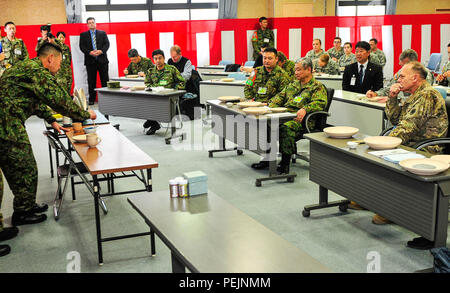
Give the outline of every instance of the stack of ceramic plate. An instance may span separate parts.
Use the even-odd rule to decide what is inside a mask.
[[[266,114],[269,110],[268,108],[262,107],[250,107],[242,109],[242,111],[249,115],[261,115]]]
[[[399,165],[408,171],[415,174],[424,176],[435,175],[442,172],[447,170],[450,166],[447,162],[444,162],[437,160],[429,158],[425,158],[423,159],[407,159],[399,162]]]
[[[258,107],[262,106],[263,103],[254,101],[247,101],[245,102],[241,102],[237,104],[239,108]]]
[[[354,127],[340,126],[336,126],[338,127],[328,127],[323,129],[324,133],[333,138],[349,138],[358,133],[359,129]]]
[[[397,147],[401,144],[402,140],[401,139],[397,137],[385,136],[371,136],[373,137],[368,137],[364,138],[364,142],[371,148],[373,149],[380,150],[392,149]]]
[[[221,96],[223,97],[218,97],[218,100],[222,102],[228,102],[241,101],[242,99],[241,97],[237,96]]]

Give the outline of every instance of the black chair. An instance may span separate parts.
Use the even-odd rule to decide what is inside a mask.
[[[308,114],[303,121],[303,126],[306,131],[301,133],[296,137],[296,141],[303,139],[303,135],[306,133],[318,132],[322,132],[327,125],[327,119],[330,115],[329,111],[333,98],[335,90],[332,88],[326,88],[327,92],[327,104],[324,111],[319,111]],[[309,154],[302,152],[298,153],[296,148],[296,154],[293,159],[293,163],[295,163],[297,158],[309,162],[310,158],[309,159]],[[308,123],[311,119],[315,119],[315,125],[314,129],[309,129]]]
[[[53,208],[55,220],[58,220],[60,216],[62,208],[64,196],[70,179],[72,188],[72,196],[73,200],[76,200],[75,192],[74,183],[73,177],[78,175],[86,186],[92,195],[94,195],[94,190],[90,182],[85,175],[90,173],[88,171],[82,162],[76,163],[73,159],[70,152],[66,148],[59,138],[57,134],[51,131],[44,131],[44,134],[47,138],[50,146],[56,150],[64,155],[64,161],[63,165],[57,167],[57,175],[58,185],[57,190],[55,196],[54,204]],[[107,209],[105,204],[100,197],[100,205],[106,215]],[[63,179],[65,179],[63,185],[62,183]]]

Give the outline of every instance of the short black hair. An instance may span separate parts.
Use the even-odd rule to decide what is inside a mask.
[[[161,55],[165,58],[164,52],[160,49],[157,49],[153,51],[152,54],[152,58],[156,55]]]
[[[50,32],[51,30],[51,26],[49,25],[43,25],[40,27],[40,31],[46,31]]]
[[[269,47],[265,49],[264,53],[269,53],[271,52],[275,54],[275,56],[278,56],[278,52],[277,49],[276,49],[272,47]]]
[[[266,20],[268,19],[265,17],[260,17],[259,20],[259,22],[263,22],[261,21]]]
[[[46,56],[53,52],[57,51],[60,55],[62,53],[62,49],[57,45],[53,44],[49,42],[47,42],[43,44],[38,51],[37,54],[38,57],[43,56],[45,57]]]
[[[94,20],[95,22],[95,18],[93,17],[88,17],[86,21],[87,24],[89,21],[90,20]]]
[[[338,39],[341,43],[342,41],[343,40],[339,37],[335,37],[334,40]]]
[[[355,45],[355,49],[360,48],[361,48],[367,51],[370,51],[370,44],[368,42],[364,41],[360,41]]]
[[[56,36],[58,37],[61,33],[65,38],[66,36],[65,32],[61,31],[60,31],[58,32],[57,32]]]
[[[378,43],[377,39],[373,38],[369,40],[372,41],[376,44]]]
[[[259,47],[262,48],[267,48],[270,46],[266,43],[264,43]]]
[[[448,43],[448,47],[450,47],[450,43]]]
[[[348,44],[350,47],[351,49],[352,47],[352,43],[351,42],[347,42],[343,44],[345,45],[344,46]]]
[[[129,58],[138,57],[139,55],[138,51],[135,49],[133,48],[128,51],[128,56]]]
[[[11,24],[15,26],[15,23],[11,21],[7,21],[9,22],[6,22],[4,26],[5,26],[5,28],[9,25]]]

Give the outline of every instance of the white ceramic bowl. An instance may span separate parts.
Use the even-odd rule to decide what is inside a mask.
[[[435,175],[442,172],[447,170],[450,166],[448,163],[436,160],[429,158],[425,158],[423,159],[410,159],[404,160],[399,162],[399,165],[409,172],[419,175],[423,175],[427,176],[431,175]]]
[[[435,155],[430,158],[431,159],[436,160],[442,162],[444,162],[450,164],[450,155]]]
[[[250,107],[242,109],[242,111],[249,115],[261,115],[266,114],[269,110],[267,108],[263,107]]]
[[[401,139],[397,137],[385,136],[370,136],[372,137],[368,137],[364,138],[364,141],[369,147],[373,149],[380,150],[392,149],[397,147],[401,144],[402,140]]]
[[[354,134],[358,133],[359,129],[354,127],[340,126],[336,126],[338,127],[328,127],[323,129],[324,133],[333,138],[349,138],[353,136]]]
[[[83,129],[86,134],[92,133],[96,133],[97,127],[98,126],[88,126],[90,127],[86,127]]]

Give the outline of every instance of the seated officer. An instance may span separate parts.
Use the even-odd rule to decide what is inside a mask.
[[[256,68],[248,79],[244,88],[245,99],[266,103],[277,94],[283,90],[285,86],[289,84],[290,80],[289,77],[285,71],[277,65],[278,61],[277,52],[276,48],[266,48],[263,54],[263,66]],[[252,164],[252,168],[259,169],[267,168],[269,165],[268,161],[264,160],[259,163]]]
[[[278,171],[281,173],[289,173],[290,160],[295,151],[297,138],[300,133],[305,132],[305,128],[302,124],[303,120],[307,114],[324,110],[327,104],[327,92],[325,86],[319,82],[315,80],[312,74],[312,65],[311,60],[307,58],[302,58],[295,65],[295,76],[296,80],[291,83],[270,101],[269,107],[287,107],[289,112],[293,112],[297,114],[296,118],[281,125],[280,128],[279,148],[282,155],[282,159]],[[314,128],[314,121],[310,120],[308,125],[310,129]]]
[[[123,71],[125,75],[138,75],[144,77],[146,73],[149,69],[154,67],[154,65],[151,60],[151,59],[144,57],[140,56],[137,50],[135,49],[130,49],[128,52],[128,56],[131,62],[130,63],[127,68]]]
[[[161,86],[165,88],[170,88],[178,90],[182,90],[185,89],[185,81],[178,70],[172,65],[165,64],[165,59],[164,52],[159,49],[152,52],[152,57],[155,62],[155,66],[150,68],[146,73],[145,79],[145,83],[146,87],[157,87]],[[147,120],[144,124],[144,128],[151,128],[145,133],[148,135],[152,135],[161,128],[159,122],[152,120]]]
[[[317,73],[323,73],[333,75],[339,75],[340,73],[339,65],[334,61],[330,60],[330,56],[326,54],[325,54],[323,55],[322,55],[316,60],[313,63],[314,72]]]
[[[305,58],[308,58],[312,60],[313,61],[319,58],[322,55],[327,53],[322,49],[321,48],[321,40],[319,39],[314,39],[312,44],[313,48],[312,50],[308,51],[306,55],[305,54]]]
[[[278,58],[278,66],[282,68],[287,73],[291,80],[294,80],[295,78],[295,63],[287,58],[283,52],[279,51],[278,52],[277,54]]]
[[[450,74],[450,43],[448,43],[447,47],[449,60],[445,63],[443,68],[442,70],[442,74],[439,74],[436,79],[439,83],[440,85],[449,86]]]

